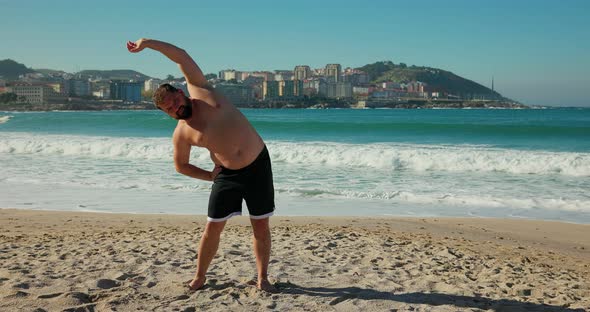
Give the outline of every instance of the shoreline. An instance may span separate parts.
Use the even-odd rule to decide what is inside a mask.
[[[579,222],[567,220],[534,218],[526,216],[514,216],[500,217],[492,215],[433,215],[427,214],[423,215],[417,214],[377,214],[373,215],[335,214],[327,214],[323,215],[319,214],[284,214],[280,211],[272,217],[281,219],[285,218],[306,219],[310,218],[329,219],[366,219],[370,220],[374,219],[409,220],[421,220],[426,219],[431,220],[435,219],[442,220],[450,220],[454,219],[461,220],[505,220],[509,222],[517,222],[521,221],[528,222],[542,222],[588,226],[590,226],[590,222]],[[8,208],[0,208],[0,211],[4,210],[31,211],[43,212],[97,214],[119,215],[170,216],[199,217],[207,217],[201,212],[196,213],[184,212],[150,212],[97,210],[84,208],[79,210],[67,209],[65,210],[57,208],[35,208],[23,207],[17,208],[12,207]],[[248,217],[248,212],[243,210],[243,214],[237,217]],[[288,208],[293,209],[293,207]]]
[[[291,311],[336,309],[341,310],[382,310],[386,309],[454,311],[515,310],[540,311],[583,311],[590,307],[590,225],[545,221],[482,218],[334,217],[271,217],[273,249],[269,271],[271,280],[281,291],[277,294],[262,293],[247,283],[255,274],[250,238],[252,231],[246,216],[232,218],[227,223],[217,255],[210,268],[207,285],[201,292],[189,293],[183,283],[193,275],[196,248],[206,221],[206,216],[192,215],[99,213],[12,209],[0,209],[0,304],[0,310],[45,309],[116,310],[217,310],[248,311],[259,309],[271,309]]]
[[[465,109],[533,109],[533,107],[518,103],[496,100],[483,101],[479,100],[459,100],[455,101],[433,100],[421,100],[415,101],[409,100],[401,102],[392,100],[390,101],[377,101],[371,104],[365,105],[366,100],[353,104],[348,102],[339,104],[319,103],[314,104],[298,102],[257,102],[235,106],[242,109],[353,109]],[[157,110],[153,103],[145,101],[125,104],[118,101],[108,100],[103,101],[97,100],[92,100],[88,101],[76,101],[60,103],[0,103],[0,111],[9,112],[26,112],[31,111],[35,112],[52,111],[82,111],[137,110]],[[363,102],[362,107],[357,104]]]
[[[417,108],[399,107],[367,107],[363,108],[351,107],[327,107],[323,108],[305,107],[265,107],[243,106],[239,106],[238,109],[267,110],[348,110],[346,109],[353,110],[538,110],[541,108],[531,108],[491,107],[421,107]],[[154,108],[136,107],[138,108],[128,107],[122,107],[120,108],[106,108],[84,109],[62,109],[58,108],[54,109],[30,109],[26,110],[10,109],[0,109],[0,112],[5,113],[16,113],[39,112],[93,112],[116,111],[158,111]],[[590,109],[586,107],[567,107],[567,109]],[[565,109],[560,107],[549,107],[544,109]]]

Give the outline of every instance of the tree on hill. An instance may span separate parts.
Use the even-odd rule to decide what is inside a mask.
[[[384,73],[394,68],[395,68],[395,66],[393,62],[389,61],[381,61],[375,63],[366,65],[358,69],[363,71],[368,74],[371,79],[373,79],[377,77],[379,77]]]
[[[20,75],[30,73],[34,73],[35,71],[29,68],[22,64],[10,59],[6,59],[4,60],[0,60],[0,76],[7,80],[14,80],[18,79]]]
[[[408,67],[406,64],[401,63],[397,65],[390,61],[382,61],[357,68],[369,74],[372,83],[377,83],[389,81],[400,83],[405,83],[413,81],[419,81],[425,83],[434,90],[446,92],[456,95],[470,95],[483,94],[493,96],[499,98],[503,98],[500,94],[482,85],[454,74],[454,73],[436,68],[412,65]]]

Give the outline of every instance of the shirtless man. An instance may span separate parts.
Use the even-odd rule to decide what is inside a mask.
[[[264,142],[242,113],[231,104],[226,98],[211,87],[199,67],[186,51],[166,42],[143,38],[134,42],[128,41],[127,48],[130,52],[136,53],[148,48],[158,51],[177,64],[185,77],[190,97],[168,84],[164,84],[157,89],[154,95],[154,102],[157,107],[173,118],[178,120],[173,136],[174,162],[177,172],[195,178],[213,182],[208,209],[208,221],[199,244],[196,275],[188,286],[193,290],[199,290],[205,283],[207,270],[218,249],[221,233],[228,219],[235,215],[241,215],[242,198],[246,201],[253,230],[253,247],[255,255],[258,277],[257,288],[268,291],[275,291],[268,279],[268,269],[271,246],[269,219],[274,210],[274,192],[270,158]],[[208,149],[215,166],[212,171],[199,168],[189,163],[190,151],[194,145]]]

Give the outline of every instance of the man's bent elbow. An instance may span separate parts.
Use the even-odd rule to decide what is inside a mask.
[[[186,172],[186,167],[185,165],[181,165],[177,164],[176,166],[175,164],[175,168],[176,172],[182,174],[186,174],[183,172]]]

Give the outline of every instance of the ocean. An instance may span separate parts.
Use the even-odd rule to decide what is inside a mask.
[[[277,216],[436,216],[521,218],[590,223],[590,109],[565,109],[504,110],[456,109],[413,110],[371,109],[367,110],[335,109],[320,110],[288,109],[280,110],[246,109],[241,110],[265,140],[271,155],[275,182]],[[101,111],[97,112],[0,112],[0,207],[50,210],[205,215],[211,183],[176,174],[173,166],[171,137],[176,122],[159,111]],[[214,167],[206,150],[193,147],[190,160],[196,165],[208,169]]]

